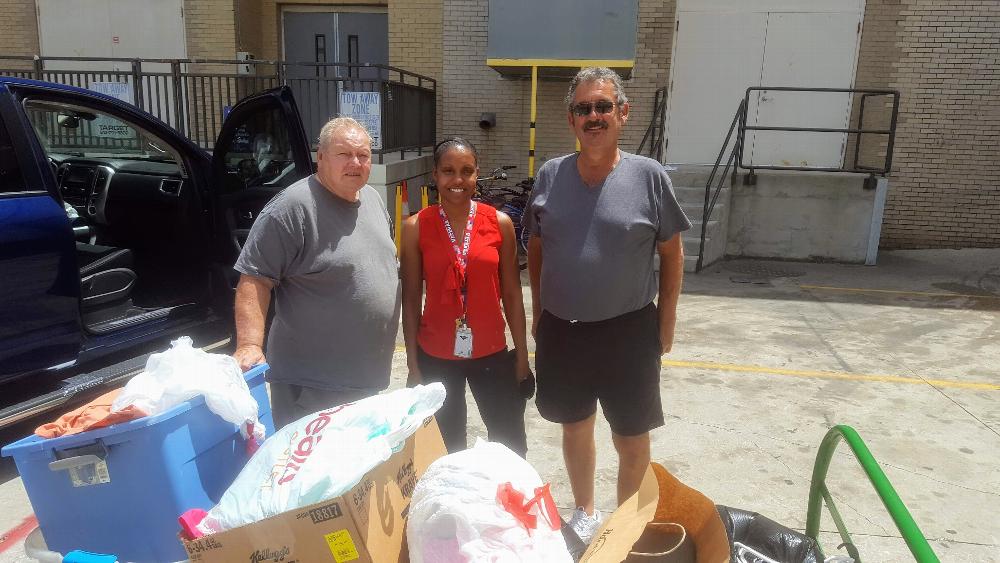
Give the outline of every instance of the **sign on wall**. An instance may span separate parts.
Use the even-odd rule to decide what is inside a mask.
[[[340,115],[344,117],[350,117],[361,123],[366,129],[371,137],[373,149],[382,149],[381,128],[381,115],[380,92],[340,92]]]
[[[111,117],[102,115],[93,121],[92,125],[98,137],[116,139],[129,139],[135,136],[134,131],[124,123]],[[132,86],[129,82],[93,82],[89,89],[115,98],[126,103],[132,104],[134,100]]]

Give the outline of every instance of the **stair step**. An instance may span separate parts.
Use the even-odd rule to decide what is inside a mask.
[[[698,203],[682,203],[681,206],[683,211],[690,220],[701,220],[704,210],[704,205],[702,201]],[[720,199],[716,204],[712,212],[712,219],[716,220],[724,217],[726,205],[725,202]]]
[[[700,236],[703,221],[699,218],[697,219],[691,219],[692,227],[688,232]],[[718,219],[712,219],[708,221],[707,234],[711,234],[719,228],[721,223]]]
[[[685,253],[684,260],[684,272],[689,273],[694,273],[698,258],[696,254]],[[654,262],[654,269],[657,273],[659,270],[659,262],[658,257]]]
[[[695,273],[698,257],[694,255],[685,255],[684,260],[684,273]]]
[[[679,202],[683,203],[704,202],[705,194],[705,186],[674,186],[674,192],[676,197]],[[727,199],[726,194],[730,188],[724,185],[720,194],[720,199]],[[714,190],[709,196],[714,195]]]
[[[675,170],[667,170],[667,173],[674,185],[700,185],[704,186],[710,176],[713,166],[690,165],[685,166],[677,166]]]

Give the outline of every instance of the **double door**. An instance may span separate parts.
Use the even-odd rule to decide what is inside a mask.
[[[719,0],[681,1],[678,6],[668,104],[666,161],[672,163],[713,164],[720,153],[727,130],[748,87],[784,86],[810,88],[849,88],[853,86],[863,13],[862,0],[821,0],[809,3],[789,3],[776,0],[741,2]],[[753,91],[748,101],[747,125],[837,128],[847,127],[851,109],[851,95],[846,93],[763,91]],[[842,163],[847,134],[774,131],[747,131],[743,163],[767,166],[837,167]]]
[[[284,59],[290,62],[321,63],[388,64],[388,13],[360,12],[304,12],[286,11],[283,15]],[[325,67],[317,65],[290,65],[286,70],[287,83],[293,91],[309,137],[315,140],[323,124],[331,117],[340,114],[339,100],[341,91],[378,91],[379,69],[359,67]]]

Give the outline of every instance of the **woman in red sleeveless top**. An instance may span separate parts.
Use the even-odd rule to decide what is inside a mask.
[[[435,147],[433,176],[438,189],[439,202],[404,221],[401,236],[402,311],[403,331],[407,352],[408,384],[442,381],[448,394],[436,417],[449,452],[467,448],[465,386],[468,382],[492,441],[503,443],[523,457],[527,451],[524,423],[525,399],[518,388],[529,375],[525,317],[516,254],[514,226],[510,218],[487,204],[472,201],[478,176],[478,157],[474,147],[466,140],[452,137]],[[507,350],[505,327],[509,325],[514,347],[513,355]],[[421,309],[421,297],[426,288],[426,300]]]

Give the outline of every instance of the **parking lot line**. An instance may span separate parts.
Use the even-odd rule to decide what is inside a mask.
[[[931,385],[935,387],[952,388],[959,388],[996,391],[1000,389],[1000,384],[981,382],[954,381],[884,374],[860,374],[844,372],[813,370],[801,370],[737,364],[729,364],[709,362],[671,360],[662,360],[661,364],[665,367],[676,367],[708,370],[766,374],[808,378],[817,378],[909,384]]]
[[[0,553],[4,552],[26,538],[32,530],[36,528],[38,524],[36,517],[34,515],[30,515],[23,520],[20,524],[9,530],[0,534]]]
[[[719,371],[765,374],[806,378],[837,379],[843,380],[909,384],[929,385],[942,388],[957,388],[994,391],[1000,391],[1000,384],[981,382],[955,381],[917,377],[886,374],[863,374],[844,372],[817,370],[801,370],[761,366],[700,361],[671,360],[665,359],[660,361],[663,367],[673,367]],[[405,347],[397,346],[395,350],[398,353],[405,353]],[[534,353],[529,353],[529,357],[534,357]]]
[[[878,289],[868,288],[858,288],[812,285],[800,284],[799,288],[807,290],[836,291],[843,292],[906,295],[928,297],[957,298],[955,297],[966,298],[1000,300],[1000,296],[990,295],[968,294],[961,294],[945,292],[932,292],[901,290]]]

